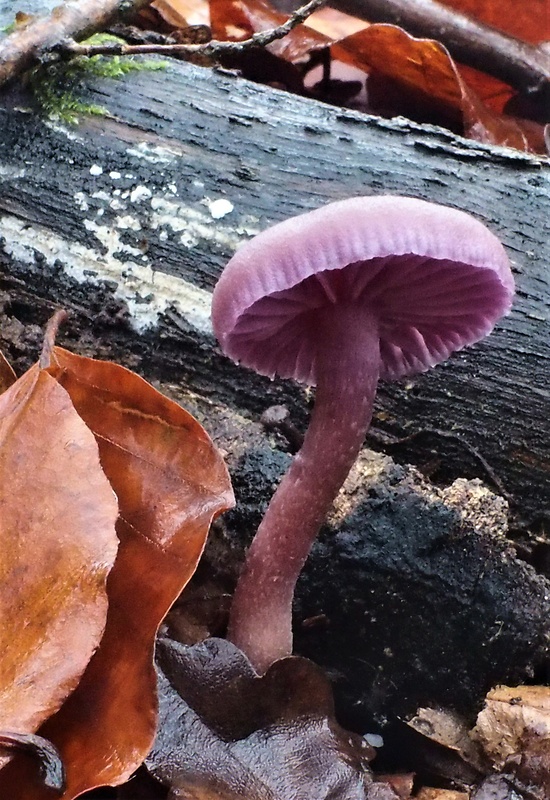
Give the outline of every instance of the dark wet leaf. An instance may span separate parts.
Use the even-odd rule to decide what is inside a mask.
[[[40,777],[45,787],[59,792],[63,791],[65,784],[64,768],[58,751],[50,741],[39,736],[31,734],[25,734],[5,731],[0,733],[0,748],[9,750],[16,749],[31,754],[38,763],[38,768],[40,772]]]
[[[172,789],[172,797],[191,800],[315,800],[396,800],[397,796],[387,784],[374,783],[368,764],[374,752],[363,738],[346,732],[335,722],[331,688],[320,669],[306,659],[291,657],[277,662],[260,678],[240,650],[225,640],[212,638],[191,648],[164,638],[159,642],[157,656],[159,687],[159,728],[153,748],[146,762],[152,774]]]

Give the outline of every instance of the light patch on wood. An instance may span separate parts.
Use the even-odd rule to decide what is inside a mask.
[[[217,220],[222,218],[234,210],[233,204],[228,200],[224,198],[220,198],[215,200],[209,200],[205,201],[205,204],[208,208],[213,219]]]
[[[142,142],[133,147],[127,149],[127,153],[132,156],[152,164],[170,164],[177,156],[177,152],[157,145],[153,145],[146,142]]]
[[[0,180],[6,179],[9,180],[24,178],[26,172],[25,168],[20,168],[10,164],[0,164]]]
[[[181,234],[180,239],[181,244],[190,249],[196,246],[202,240],[214,243],[230,251],[235,251],[245,236],[252,236],[260,231],[256,226],[258,219],[250,216],[243,220],[239,227],[221,225],[218,221],[213,219],[210,213],[189,206],[171,199],[156,196],[151,199],[151,207],[153,211],[151,218],[151,228],[169,228],[173,231]]]
[[[181,278],[155,270],[141,240],[143,230],[156,232],[162,242],[175,232],[184,246],[190,250],[203,241],[226,251],[229,258],[242,241],[258,232],[258,219],[251,215],[232,221],[236,216],[233,203],[225,197],[215,200],[205,197],[197,206],[188,204],[176,197],[177,187],[167,186],[165,194],[149,186],[137,183],[126,188],[115,188],[112,184],[122,173],[113,171],[107,172],[98,164],[91,164],[86,171],[97,179],[94,191],[88,194],[81,190],[74,194],[75,205],[86,217],[81,221],[89,236],[89,244],[72,241],[39,225],[31,225],[7,216],[2,219],[0,233],[6,238],[6,250],[13,258],[34,265],[39,252],[48,265],[61,264],[69,276],[81,282],[110,282],[116,284],[115,295],[126,303],[136,329],[141,330],[157,325],[159,315],[173,306],[190,325],[203,334],[213,334],[210,319],[211,293]],[[222,223],[221,218],[230,214],[232,223]],[[130,232],[136,233],[132,240],[128,236]]]
[[[38,252],[49,266],[61,264],[68,275],[80,282],[100,283],[107,281],[116,283],[115,295],[127,304],[134,326],[139,331],[157,324],[158,315],[170,307],[175,307],[190,325],[203,334],[212,334],[210,321],[211,293],[177,277],[153,270],[149,265],[139,264],[132,260],[122,260],[113,254],[118,253],[142,256],[140,251],[122,242],[116,229],[88,221],[86,226],[103,245],[106,253],[66,239],[39,225],[33,225],[11,216],[0,217],[0,233],[5,241],[5,251],[14,259],[34,266]]]

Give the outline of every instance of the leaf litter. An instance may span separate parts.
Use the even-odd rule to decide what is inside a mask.
[[[244,76],[256,81],[283,87],[290,91],[313,96],[327,102],[386,117],[407,116],[415,121],[442,125],[474,140],[542,154],[547,154],[543,123],[550,121],[544,101],[520,96],[514,88],[486,73],[458,63],[441,42],[428,38],[417,38],[396,25],[359,20],[332,8],[321,8],[281,40],[269,44],[264,52],[258,49],[227,58],[223,65],[240,69]],[[155,5],[158,26],[177,38],[179,31],[188,30],[189,20],[200,19],[202,26],[209,17],[212,38],[219,41],[241,41],[257,33],[282,24],[289,16],[279,10],[277,0],[272,4],[265,0],[163,0]],[[538,0],[529,13],[521,12],[508,0],[489,0],[481,4],[463,0],[447,0],[446,5],[526,42],[537,44],[550,36],[550,27],[543,0]],[[145,28],[156,25],[150,10],[141,17]]]
[[[3,726],[24,734],[38,732],[60,750],[68,783],[62,797],[66,800],[98,785],[123,783],[142,762],[151,745],[157,722],[156,679],[153,664],[154,639],[160,622],[197,567],[212,519],[234,503],[226,464],[195,418],[133,373],[117,365],[76,356],[60,348],[51,349],[48,369],[33,368],[0,397],[2,452],[0,467],[10,477],[2,482],[0,529],[5,540],[11,536],[15,544],[4,554],[2,568],[5,625],[2,630],[9,658],[3,659]],[[26,757],[16,757],[0,773],[1,796],[36,800],[52,797],[37,771],[29,771]],[[105,590],[105,582],[120,541],[118,553]],[[88,603],[82,596],[89,586],[92,596]],[[82,544],[74,536],[83,527]]]

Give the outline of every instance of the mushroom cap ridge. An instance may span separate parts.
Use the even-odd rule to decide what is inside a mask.
[[[316,384],[316,325],[324,305],[340,300],[363,303],[378,317],[381,340],[380,378],[393,379],[425,370],[487,335],[500,317],[509,312],[514,292],[514,283],[506,253],[498,239],[480,222],[464,212],[409,197],[371,196],[338,201],[274,225],[241,246],[226,267],[214,291],[212,307],[213,328],[225,354],[267,376],[291,377],[307,384]]]

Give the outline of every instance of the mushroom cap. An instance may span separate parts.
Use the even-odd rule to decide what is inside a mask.
[[[291,378],[312,385],[316,383],[317,326],[324,307],[335,302],[361,303],[378,318],[380,338],[380,378],[391,379],[424,371],[447,358],[450,354],[481,339],[489,333],[498,319],[510,310],[515,287],[508,259],[500,241],[480,222],[464,212],[409,197],[377,196],[352,198],[330,204],[276,224],[242,245],[223,271],[213,295],[212,316],[214,331],[225,354],[264,375]]]

